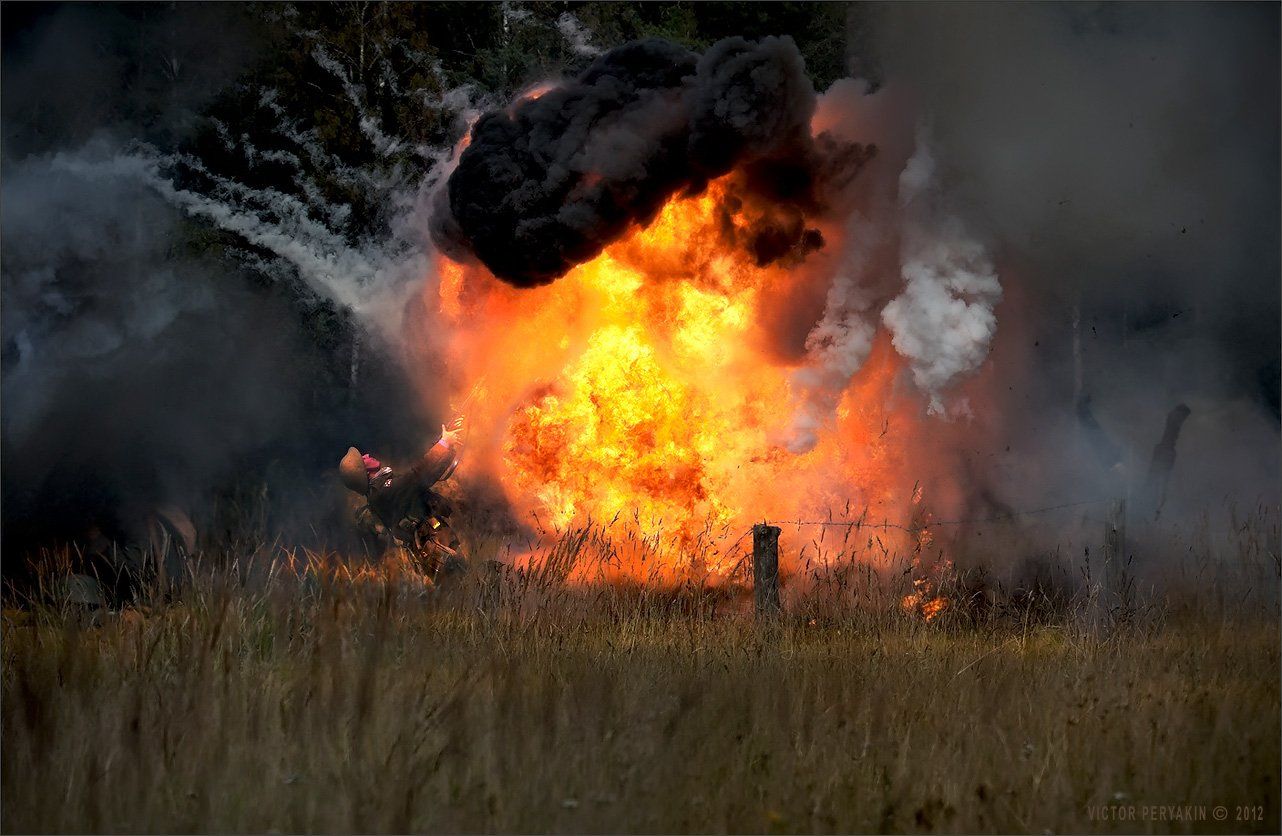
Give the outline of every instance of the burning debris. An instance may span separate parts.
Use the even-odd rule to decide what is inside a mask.
[[[920,559],[920,555],[915,555],[908,572],[914,575],[912,582],[913,591],[902,598],[901,607],[907,614],[919,616],[928,623],[934,620],[949,609],[953,603],[945,589],[953,579],[954,571],[953,561],[943,558],[925,565]]]

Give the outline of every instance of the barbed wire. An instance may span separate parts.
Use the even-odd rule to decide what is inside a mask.
[[[1114,502],[1114,498],[1082,501],[1019,511],[1013,511],[987,517],[956,520],[934,520],[908,525],[885,521],[879,522],[870,522],[863,518],[856,520],[764,520],[757,524],[764,524],[782,526],[823,526],[903,530],[907,532],[915,532],[937,526],[998,522],[1063,509]]]
[[[987,517],[956,520],[936,520],[907,525],[887,521],[871,522],[862,517],[856,520],[763,520],[748,527],[736,541],[730,545],[730,549],[737,547],[756,525],[795,526],[799,528],[803,526],[843,527],[851,529],[900,530],[911,534],[937,526],[950,526],[1000,522],[1053,511],[1115,502],[1117,498],[1104,498],[1008,512]]]
[[[1028,509],[1016,510],[984,517],[952,520],[931,520],[906,525],[887,521],[871,522],[864,516],[854,520],[837,520],[833,519],[817,520],[775,520],[763,519],[746,527],[737,539],[724,548],[727,553],[733,553],[757,525],[795,526],[799,528],[805,526],[844,527],[851,531],[864,529],[883,530],[895,529],[909,533],[914,533],[938,526],[952,526],[1002,522],[1024,517],[1060,510],[1118,502],[1119,497],[1107,497]],[[739,559],[730,571],[733,575],[742,565],[750,553]],[[719,540],[731,532],[723,529]]]

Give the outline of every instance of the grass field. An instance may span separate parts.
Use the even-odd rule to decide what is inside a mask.
[[[898,606],[898,590],[879,596],[844,590],[845,607],[816,592],[787,591],[787,614],[775,624],[755,624],[742,596],[710,590],[566,586],[546,577],[476,575],[451,593],[430,593],[394,569],[354,576],[319,569],[245,586],[231,570],[201,573],[175,599],[113,614],[42,605],[6,609],[3,640],[3,827],[6,832],[354,831],[521,832],[1278,832],[1279,825],[1279,643],[1275,568],[1264,567],[1264,593],[1203,574],[1182,593],[1158,595],[1122,620],[1079,598],[1049,607],[953,608],[929,623]]]

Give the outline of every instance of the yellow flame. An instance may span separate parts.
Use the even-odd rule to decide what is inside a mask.
[[[742,246],[729,245],[726,229],[738,230],[739,218],[726,216],[723,182],[696,197],[672,199],[645,228],[637,228],[551,285],[522,291],[497,282],[482,269],[443,262],[435,305],[450,326],[449,367],[459,372],[459,391],[484,379],[484,392],[469,412],[474,444],[471,466],[490,468],[519,512],[560,527],[623,515],[689,539],[709,525],[746,526],[755,520],[821,516],[831,509],[906,505],[912,483],[900,465],[919,410],[896,408],[892,397],[899,365],[884,336],[846,393],[830,426],[822,428],[819,446],[805,455],[788,454],[781,444],[793,415],[792,363],[767,351],[760,323],[764,294],[790,295],[800,273],[784,266],[759,266]]]

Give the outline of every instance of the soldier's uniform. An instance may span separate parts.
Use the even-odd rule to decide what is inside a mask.
[[[448,500],[431,489],[435,484],[449,477],[458,466],[458,449],[442,439],[408,469],[398,473],[390,467],[379,465],[371,473],[365,459],[356,448],[351,448],[340,465],[340,472],[347,487],[367,497],[367,505],[358,512],[358,522],[370,528],[371,515],[395,538],[419,554],[428,540],[433,540],[457,552],[458,540],[446,525],[452,509]],[[444,525],[446,529],[444,538],[433,534]]]
[[[445,444],[439,442],[405,472],[398,474],[385,465],[369,477],[368,503],[371,510],[388,530],[399,539],[411,539],[416,528],[434,517],[442,520],[450,515],[449,502],[430,488],[450,476],[458,463],[457,451]]]

